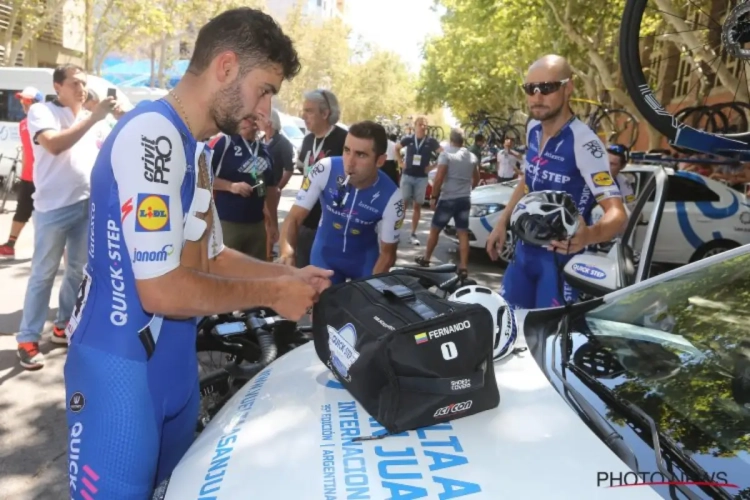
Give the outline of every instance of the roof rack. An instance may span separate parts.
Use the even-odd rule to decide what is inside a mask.
[[[632,152],[630,156],[631,162],[676,163],[708,164],[721,165],[728,165],[737,164],[739,160],[731,159],[702,158],[696,157],[677,158],[660,153],[642,152]]]

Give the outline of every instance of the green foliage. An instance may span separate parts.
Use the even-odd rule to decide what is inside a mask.
[[[602,73],[613,73],[617,71],[616,46],[623,0],[505,0],[501,2],[489,0],[436,0],[446,11],[441,20],[443,35],[427,42],[425,49],[425,59],[418,86],[418,103],[429,109],[448,104],[460,120],[465,120],[468,115],[483,109],[503,116],[510,107],[519,108],[526,103],[520,87],[529,65],[543,55],[553,53],[563,55],[571,62],[578,75],[591,78],[596,90],[608,87]],[[582,78],[577,78],[578,96],[596,97],[584,87]]]

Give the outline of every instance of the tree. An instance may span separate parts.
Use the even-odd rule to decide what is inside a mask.
[[[10,16],[7,28],[5,30],[3,42],[5,55],[4,62],[5,66],[14,66],[19,54],[28,46],[29,42],[39,37],[47,27],[50,22],[61,12],[66,0],[6,0],[10,8]],[[21,33],[15,40],[14,33]]]

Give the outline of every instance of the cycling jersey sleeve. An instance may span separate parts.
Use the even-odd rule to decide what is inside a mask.
[[[618,198],[622,196],[610,173],[608,157],[605,147],[599,138],[584,124],[580,122],[580,127],[575,131],[574,136],[575,143],[574,148],[576,165],[590,190],[597,202],[612,198]]]
[[[401,229],[404,220],[405,214],[403,198],[400,190],[396,190],[392,195],[383,213],[380,234],[380,238],[383,243],[390,244],[399,243]]]
[[[186,163],[185,149],[178,129],[164,116],[155,112],[147,112],[134,117],[120,129],[112,145],[110,160],[119,195],[123,236],[131,258],[133,272],[136,279],[148,279],[164,275],[178,267],[183,243],[183,209],[181,199],[181,187],[185,173]],[[148,259],[135,258],[136,253],[156,256]],[[108,228],[115,223],[109,220]]]
[[[34,144],[39,144],[36,140],[38,134],[47,130],[60,130],[60,125],[59,121],[48,107],[43,103],[35,103],[30,107],[27,118],[28,129],[31,138]]]
[[[619,173],[617,180],[619,185],[623,200],[628,209],[632,211],[632,209],[635,203],[635,195],[632,186],[626,177]]]
[[[319,200],[329,179],[332,168],[330,158],[324,158],[314,165],[311,169],[309,173],[304,179],[301,187],[297,195],[295,205],[303,208],[307,210],[311,210]]]

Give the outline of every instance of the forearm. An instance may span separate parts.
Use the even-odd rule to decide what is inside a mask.
[[[627,215],[624,208],[617,207],[613,207],[606,211],[600,220],[594,225],[589,227],[589,244],[596,244],[610,241],[622,232],[627,221]]]
[[[251,257],[229,248],[225,248],[216,258],[210,261],[209,271],[213,274],[223,277],[228,278],[252,280],[256,278],[262,279],[269,278],[275,278],[284,275],[292,275],[295,269],[285,265],[266,262]]]
[[[69,128],[49,134],[41,133],[45,136],[39,138],[39,144],[52,154],[57,155],[73,147],[97,122],[97,121],[90,117],[75,124]]]
[[[279,246],[279,250],[280,254],[290,256],[295,254],[299,230],[301,223],[302,222],[293,217],[287,216],[282,226],[282,230],[280,231]]]
[[[218,178],[214,178],[213,185],[213,189],[216,191],[224,191],[231,192],[232,182],[225,179]]]
[[[269,278],[236,279],[204,273],[184,267],[180,267],[167,275],[159,278],[160,293],[141,294],[142,282],[136,282],[144,308],[147,312],[172,317],[193,317],[224,313],[256,307],[265,307],[272,308],[278,301],[281,295],[281,290],[277,279]],[[163,290],[171,290],[171,293],[164,293]]]
[[[373,271],[373,275],[388,272],[395,263],[396,261],[396,253],[385,253],[381,252],[378,259],[375,264]]]
[[[525,184],[522,178],[521,180],[515,188],[507,205],[502,211],[502,213],[498,220],[498,222],[492,232],[504,231],[508,224],[510,219],[510,217],[517,204],[524,195],[524,188]]]
[[[289,171],[285,170],[280,181],[278,186],[280,191],[284,189],[293,175],[293,171]]]

